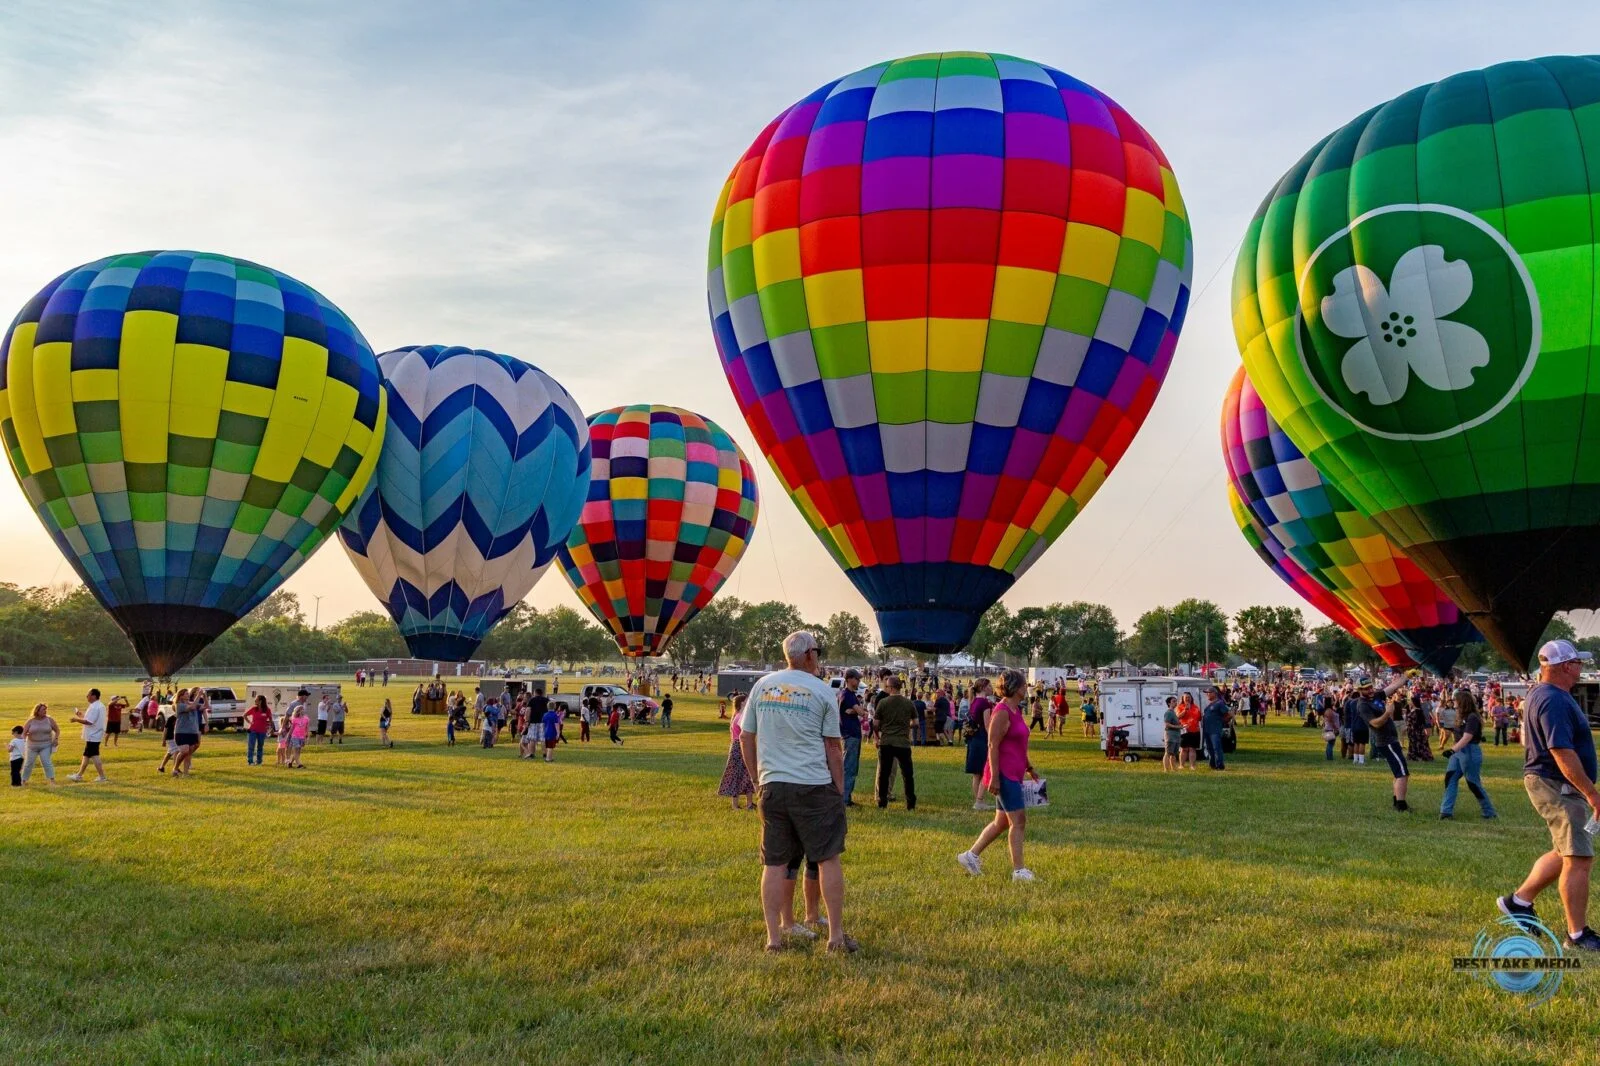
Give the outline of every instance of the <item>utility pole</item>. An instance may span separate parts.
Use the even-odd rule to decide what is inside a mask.
[[[317,632],[319,628],[320,606],[321,595],[313,595],[314,602],[314,617],[313,630]]]
[[[1169,612],[1166,618],[1167,658],[1167,674],[1170,676],[1172,672],[1172,648],[1171,617]]]
[[[1202,674],[1207,673],[1206,669],[1211,662],[1209,654],[1209,622],[1207,622],[1204,634],[1205,649],[1204,660],[1202,666]]]

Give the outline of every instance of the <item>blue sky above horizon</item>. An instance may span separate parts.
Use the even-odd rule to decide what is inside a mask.
[[[497,349],[533,362],[562,381],[588,412],[627,402],[675,403],[714,418],[733,433],[758,467],[763,507],[755,542],[724,590],[746,599],[785,598],[819,621],[836,609],[871,612],[806,527],[755,448],[719,369],[704,306],[706,242],[712,207],[726,174],[767,120],[821,83],[877,61],[924,51],[975,49],[1019,54],[1067,71],[1115,97],[1164,147],[1184,193],[1196,237],[1195,297],[1169,377],[1143,431],[1089,507],[1005,599],[1013,607],[1079,598],[1108,603],[1127,627],[1144,609],[1193,595],[1215,599],[1230,612],[1252,603],[1303,604],[1251,554],[1228,515],[1216,424],[1223,390],[1237,362],[1227,303],[1233,251],[1254,208],[1276,178],[1319,138],[1377,102],[1457,71],[1600,42],[1600,7],[1552,3],[1419,2],[1335,4],[753,2],[434,5],[430,3],[119,4],[25,2],[10,5],[0,46],[0,310],[8,316],[54,275],[81,262],[133,248],[182,247],[224,252],[267,263],[318,288],[351,315],[377,352],[406,343],[455,343]],[[73,577],[9,477],[0,478],[0,580],[36,585]],[[338,547],[326,546],[287,585],[304,599],[321,594],[323,622],[377,605]],[[537,606],[578,602],[558,573],[547,573],[530,598]]]

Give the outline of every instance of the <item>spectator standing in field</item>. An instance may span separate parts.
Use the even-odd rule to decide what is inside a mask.
[[[740,694],[734,697],[734,712],[729,728],[731,743],[724,772],[719,785],[718,795],[730,798],[733,810],[747,809],[754,810],[756,806],[755,788],[744,759],[741,742],[744,696]],[[741,799],[746,802],[741,808]]]
[[[1226,728],[1233,718],[1233,714],[1223,697],[1221,689],[1215,684],[1207,689],[1208,702],[1202,713],[1202,732],[1208,755],[1208,764],[1213,771],[1225,771],[1223,735]]]
[[[107,715],[106,734],[112,747],[119,747],[119,739],[122,732],[125,713],[129,705],[127,699],[121,696],[115,696],[107,706]]]
[[[561,739],[564,713],[545,699],[544,703],[545,709],[540,717],[543,731],[544,747],[544,761],[549,762],[554,762],[554,753],[556,745]]]
[[[1179,740],[1180,753],[1179,766],[1191,770],[1197,767],[1201,741],[1202,710],[1189,692],[1185,691],[1182,695],[1176,710],[1182,727]]]
[[[662,697],[660,705],[661,729],[671,729],[671,718],[673,707],[673,701],[670,692]]]
[[[177,751],[172,770],[173,776],[184,776],[192,773],[192,758],[201,741],[201,708],[194,698],[195,690],[179,690],[173,705],[174,739]]]
[[[579,713],[580,723],[580,741],[587,744],[591,738],[591,730],[594,723],[595,714],[588,700],[581,700]]]
[[[1525,752],[1524,785],[1535,811],[1546,821],[1553,847],[1536,860],[1523,884],[1511,895],[1498,898],[1497,907],[1509,917],[1535,919],[1534,902],[1546,887],[1558,883],[1568,934],[1568,947],[1600,952],[1600,935],[1587,926],[1586,920],[1594,841],[1585,824],[1600,817],[1600,792],[1596,788],[1597,765],[1595,744],[1586,717],[1570,693],[1592,653],[1579,651],[1567,640],[1548,641],[1539,651],[1540,681],[1527,693],[1522,722]]]
[[[1042,731],[1048,731],[1044,717],[1044,701],[1042,695],[1035,694],[1030,701],[1031,709],[1031,718],[1027,725],[1030,731],[1036,726]]]
[[[272,716],[265,695],[257,695],[253,703],[247,711],[245,717],[247,744],[247,765],[260,765],[264,757],[265,742],[272,727]]]
[[[25,731],[23,726],[19,725],[12,728],[8,749],[12,787],[21,787],[22,783],[21,773],[25,760],[27,745],[24,735]]]
[[[1400,746],[1398,730],[1393,719],[1402,702],[1393,698],[1406,681],[1400,676],[1380,691],[1369,678],[1359,686],[1356,708],[1357,717],[1365,724],[1373,747],[1387,761],[1393,775],[1393,808],[1398,812],[1410,812],[1406,799],[1409,774],[1409,768]]]
[[[85,770],[92,764],[97,772],[96,783],[103,783],[107,781],[99,748],[104,741],[108,714],[106,706],[101,700],[101,692],[96,688],[88,691],[87,698],[89,702],[87,708],[81,713],[75,712],[72,721],[82,726],[82,738],[85,744],[79,770],[68,778],[73,782],[83,782]]]
[[[310,734],[311,720],[304,700],[299,700],[291,706],[292,714],[290,725],[289,759],[287,768],[303,768],[302,753]]]
[[[49,716],[47,704],[36,702],[31,716],[23,725],[25,744],[24,762],[20,774],[21,784],[29,782],[35,762],[43,766],[47,782],[51,785],[56,784],[53,762],[53,754],[60,740],[60,729],[53,717]]]
[[[763,832],[761,846],[761,897],[768,953],[785,950],[783,916],[793,914],[794,872],[807,859],[815,863],[828,919],[828,951],[853,953],[859,945],[844,933],[844,878],[840,856],[845,849],[847,815],[843,801],[843,748],[840,737],[838,700],[831,688],[820,679],[819,644],[812,632],[801,630],[786,636],[783,646],[787,668],[757,680],[746,702],[740,741],[746,765],[756,767]],[[902,697],[904,722],[908,727],[912,708]]]
[[[854,807],[853,792],[858,777],[862,731],[861,712],[863,705],[860,691],[861,673],[854,667],[846,669],[843,686],[839,691],[840,726],[843,749],[843,771],[845,807]]]
[[[610,741],[615,745],[622,745],[623,741],[618,734],[621,718],[621,711],[614,701],[610,708],[607,721]],[[595,700],[598,704],[598,696]]]
[[[480,741],[483,748],[488,749],[493,747],[498,729],[497,724],[498,704],[496,699],[490,698],[483,707],[480,732]]]
[[[380,713],[379,721],[380,735],[380,746],[392,748],[393,744],[389,736],[389,729],[392,723],[393,711],[391,702],[389,698],[385,698]]]
[[[933,714],[934,718],[936,743],[943,744],[948,742],[948,734],[951,715],[951,703],[947,689],[942,686],[935,690]]]
[[[1346,711],[1345,716],[1350,732],[1349,754],[1354,765],[1365,765],[1366,761],[1367,746],[1371,738],[1369,726],[1359,713],[1360,698],[1358,690],[1351,693],[1344,704]]]
[[[984,776],[985,787],[997,797],[995,818],[984,827],[971,848],[957,856],[958,863],[972,875],[982,874],[980,856],[987,847],[1002,835],[1007,836],[1014,881],[1033,882],[1036,878],[1023,862],[1025,819],[1022,783],[1024,775],[1038,780],[1028,756],[1028,746],[1032,730],[1022,719],[1022,701],[1026,693],[1026,677],[1020,670],[1010,669],[1002,673],[999,684],[1002,701],[991,710],[988,728],[988,761]]]
[[[1163,719],[1165,747],[1162,764],[1164,772],[1171,772],[1180,769],[1179,760],[1180,745],[1183,727],[1177,712],[1178,699],[1173,696],[1167,696]]]
[[[876,742],[879,753],[876,776],[876,800],[879,808],[886,808],[889,802],[892,771],[897,768],[903,778],[908,812],[915,809],[916,799],[911,747],[912,741],[911,733],[916,717],[915,706],[901,694],[902,682],[897,675],[887,678],[888,695],[878,701],[874,714],[877,730]]]
[[[330,744],[337,738],[337,744],[342,745],[345,729],[348,710],[348,706],[342,695],[334,695],[332,699],[330,710]]]
[[[1330,702],[1325,705],[1323,713],[1323,720],[1322,737],[1325,743],[1325,761],[1334,761],[1334,745],[1341,732],[1341,723],[1340,714],[1334,703]]]
[[[993,705],[991,694],[992,685],[989,678],[978,678],[973,682],[971,699],[963,726],[963,736],[966,744],[965,771],[973,780],[973,810],[980,810],[992,807],[992,803],[985,802],[986,793],[983,782],[983,775],[988,756],[988,742],[987,729],[990,712]]]
[[[1447,760],[1445,785],[1440,812],[1441,819],[1452,819],[1460,781],[1464,778],[1470,791],[1479,802],[1483,819],[1497,818],[1497,813],[1481,782],[1483,719],[1474,696],[1469,690],[1462,688],[1456,691],[1454,698],[1458,724],[1453,745],[1443,750]]]
[[[1405,693],[1398,693],[1395,698],[1397,702],[1396,717],[1404,713],[1407,726],[1407,761],[1433,761],[1430,739],[1435,716],[1430,713],[1428,701],[1422,698],[1408,699]]]

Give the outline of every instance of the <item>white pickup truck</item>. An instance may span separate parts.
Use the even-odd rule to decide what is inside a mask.
[[[231,687],[208,687],[201,690],[209,699],[210,706],[207,724],[211,731],[230,727],[243,728],[247,704],[238,698]],[[172,703],[162,703],[157,713],[156,722],[164,730],[167,718],[176,713]]]
[[[615,684],[587,684],[578,692],[565,692],[549,697],[551,702],[562,707],[566,716],[571,717],[578,715],[582,700],[598,697],[601,701],[602,713],[607,713],[613,704],[620,704],[626,713],[643,709],[652,716],[659,711],[659,704],[651,698],[629,692],[625,687]]]

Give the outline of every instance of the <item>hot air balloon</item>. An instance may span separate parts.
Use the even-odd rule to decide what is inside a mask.
[[[239,258],[189,251],[150,251],[104,258],[63,273],[32,298],[15,317],[0,351],[0,436],[28,500],[82,581],[130,639],[151,676],[169,677],[280,585],[334,531],[369,479],[382,441],[385,401],[372,351],[348,317],[317,292],[284,274]]]
[[[1222,418],[1223,452],[1231,483],[1267,537],[1281,545],[1305,573],[1345,604],[1365,626],[1405,648],[1410,658],[1438,674],[1448,673],[1464,645],[1481,639],[1459,608],[1336,488],[1326,482],[1286,436],[1264,407],[1244,367],[1238,368],[1225,397]]]
[[[942,53],[884,62],[824,85],[769,123],[733,170],[716,205],[710,243],[708,293],[715,340],[733,393],[759,445],[812,529],[876,611],[883,643],[930,651],[956,650],[968,641],[981,615],[1074,519],[1127,449],[1165,378],[1187,307],[1192,265],[1191,231],[1171,168],[1151,137],[1113,100],[1067,74],[1018,58],[980,53]]]
[[[415,657],[455,662],[468,660],[491,627],[529,593],[573,528],[590,483],[588,426],[576,402],[559,383],[532,365],[506,355],[466,348],[431,345],[398,348],[377,358],[389,397],[389,428],[371,487],[339,532],[346,550],[370,589],[383,602]]]
[[[1270,412],[1314,465],[1458,603],[1509,662],[1526,664],[1553,611],[1600,604],[1600,421],[1586,418],[1600,392],[1595,337],[1600,336],[1591,203],[1600,190],[1600,132],[1588,116],[1600,102],[1600,58],[1549,57],[1464,73],[1413,90],[1368,111],[1317,144],[1270,191],[1244,237],[1234,281],[1235,329],[1246,366]]]
[[[677,632],[709,602],[737,564],[753,533],[758,504],[754,473],[743,453],[720,425],[686,410],[669,406],[635,405],[602,411],[588,419],[595,465],[581,516],[560,554],[564,573],[586,608],[612,632],[622,653],[634,657],[662,655]]]
[[[1226,487],[1230,510],[1237,526],[1251,548],[1266,565],[1319,612],[1374,651],[1391,667],[1410,667],[1416,665],[1404,648],[1357,619],[1348,606],[1311,577],[1265,529],[1240,497],[1236,486],[1231,483]]]

